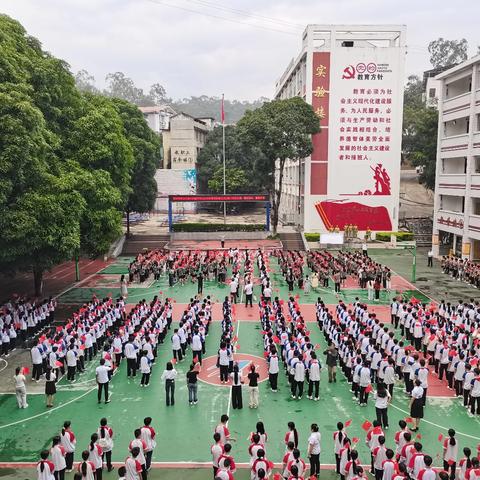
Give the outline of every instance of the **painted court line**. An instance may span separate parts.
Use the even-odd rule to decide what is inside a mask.
[[[62,408],[72,403],[73,403],[87,395],[98,388],[94,387],[81,395],[65,403],[33,416],[3,425],[0,425],[0,430],[8,427],[27,422],[36,418],[38,418],[48,414],[54,411]]]
[[[0,361],[4,362],[5,364],[1,369],[0,367],[0,372],[1,372],[7,368],[8,367],[8,363],[5,359],[1,358],[0,357]]]
[[[439,428],[444,431],[447,431],[449,427],[446,427],[435,423],[430,421],[423,418],[421,421],[423,424],[423,422]],[[464,436],[471,439],[480,440],[480,437],[475,436],[455,430],[458,435]],[[408,416],[410,416],[410,412],[407,411],[391,403],[390,405],[397,410],[400,411]]]

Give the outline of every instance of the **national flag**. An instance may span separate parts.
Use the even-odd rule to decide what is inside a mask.
[[[373,388],[371,384],[370,384],[366,387],[365,391],[367,394],[371,392],[372,392]]]
[[[443,438],[443,434],[439,434],[438,437],[438,441],[441,442],[442,442]]]
[[[350,419],[345,422],[345,427],[349,427],[352,423],[352,420]]]
[[[221,123],[223,124],[225,123],[225,119],[224,102],[224,94],[222,94],[221,109]]]
[[[369,431],[372,426],[372,423],[367,420],[365,420],[361,427],[364,431]]]

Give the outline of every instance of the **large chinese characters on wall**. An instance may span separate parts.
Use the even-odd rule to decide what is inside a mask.
[[[356,225],[359,230],[391,230],[397,226],[401,139],[402,97],[401,79],[404,71],[400,67],[401,52],[396,48],[345,48],[329,56],[329,79],[328,106],[322,105],[323,109],[317,113],[327,113],[323,118],[319,117],[324,136],[322,143],[328,138],[327,145],[321,145],[318,152],[327,150],[328,164],[323,168],[324,178],[318,183],[312,167],[311,194],[324,197],[314,200],[313,209],[321,220],[325,229],[338,228],[342,229],[347,225]],[[314,65],[312,85],[312,103],[315,110],[315,92],[318,86],[315,72],[316,62],[323,60],[325,53],[314,53]],[[315,162],[315,151],[312,156],[312,166]],[[314,139],[315,150],[317,146]]]

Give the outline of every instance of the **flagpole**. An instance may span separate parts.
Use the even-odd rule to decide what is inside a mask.
[[[223,155],[223,192],[225,196],[226,194],[226,166],[225,143],[225,129],[224,106],[224,94],[222,94],[222,133]],[[225,200],[223,205],[224,209],[224,225],[226,225],[226,204]]]

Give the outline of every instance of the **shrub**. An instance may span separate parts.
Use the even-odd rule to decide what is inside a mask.
[[[406,241],[410,241],[414,240],[414,237],[413,233],[400,231],[401,232],[377,232],[375,236],[376,240],[381,241],[388,242],[391,240],[391,236],[392,234],[396,237],[398,242]]]
[[[320,234],[318,233],[304,233],[305,238],[307,242],[318,242],[320,238]]]
[[[243,232],[247,232],[264,231],[265,228],[264,225],[258,224],[228,224],[196,223],[180,223],[173,225],[173,231],[176,232],[232,232],[236,231]]]

